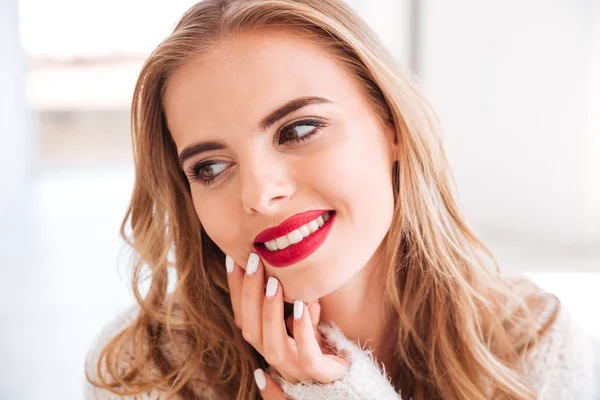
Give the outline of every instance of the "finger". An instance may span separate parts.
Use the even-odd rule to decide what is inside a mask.
[[[264,268],[260,259],[257,254],[251,252],[246,268],[246,274],[243,280],[241,300],[242,322],[242,331],[244,339],[262,354],[263,353],[262,342],[262,320],[264,291]]]
[[[255,381],[260,391],[263,400],[285,400],[285,396],[283,391],[275,381],[271,378],[269,374],[265,373],[260,369],[256,369],[254,372]]]
[[[315,334],[317,334],[317,327],[320,320],[320,313],[321,309],[320,305],[318,301],[315,301],[308,304],[309,312],[311,316],[311,321]],[[286,320],[286,326],[290,333],[292,337],[294,336],[293,331],[293,315],[289,315]]]
[[[294,375],[298,372],[298,368],[291,368],[294,364],[297,356],[295,350],[291,345],[294,340],[287,335],[284,318],[283,293],[283,289],[278,280],[274,277],[270,277],[267,284],[263,308],[263,356],[268,363],[281,373],[285,375]]]
[[[317,330],[317,326],[320,320],[320,314],[321,310],[320,303],[317,301],[313,302],[311,302],[308,306],[308,308],[312,325],[315,332],[316,334]]]
[[[226,255],[227,280],[230,292],[230,296],[236,325],[241,329],[242,327],[242,322],[241,297],[244,272],[242,268],[234,262],[232,258]]]
[[[294,337],[296,342],[298,357],[298,361],[302,370],[313,378],[322,383],[329,383],[342,378],[346,371],[347,365],[341,358],[342,363],[323,355],[320,346],[314,333],[314,329],[311,323],[310,315],[307,315],[308,309],[302,301],[297,300],[294,305]]]

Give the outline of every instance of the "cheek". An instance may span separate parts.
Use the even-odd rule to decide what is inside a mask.
[[[196,213],[203,228],[211,239],[223,251],[227,254],[233,255],[227,252],[233,249],[232,244],[235,240],[237,234],[236,229],[235,218],[225,218],[226,215],[231,215],[231,210],[227,210],[227,203],[220,201],[220,197],[216,196],[210,199],[198,198],[194,198],[194,206]]]
[[[321,159],[319,163],[312,164],[319,170],[320,181],[324,183],[328,193],[333,194],[342,201],[352,203],[357,201],[370,199],[375,201],[373,205],[377,204],[377,200],[387,195],[391,195],[391,178],[392,162],[389,158],[389,153],[384,143],[378,140],[373,132],[383,136],[383,132],[376,131],[374,127],[366,126],[361,130],[354,130],[343,135],[344,139],[336,144],[335,150],[327,157]]]
[[[353,131],[350,137],[339,149],[339,151],[329,164],[328,172],[330,188],[329,193],[338,201],[332,206],[341,208],[339,210],[346,226],[341,235],[341,239],[350,242],[363,244],[363,246],[357,246],[351,251],[357,259],[364,260],[368,253],[375,250],[389,229],[393,214],[393,192],[391,174],[392,164],[386,142],[378,140],[375,132],[385,139],[384,132],[377,131],[376,128],[366,126],[360,131]]]
[[[212,193],[210,197],[194,197],[194,206],[196,213],[203,228],[212,241],[226,254],[233,258],[235,262],[243,268],[245,268],[248,255],[253,251],[252,244],[248,242],[247,237],[242,228],[244,215],[241,209],[235,209],[235,201],[227,201],[233,198],[226,190]]]

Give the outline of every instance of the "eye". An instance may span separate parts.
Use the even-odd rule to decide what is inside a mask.
[[[321,127],[326,126],[325,122],[314,119],[304,120],[298,121],[286,126],[280,130],[278,137],[278,143],[283,144],[287,142],[302,142],[317,133]]]
[[[223,162],[211,161],[207,161],[203,162],[194,163],[187,172],[190,177],[192,181],[197,181],[204,185],[208,185],[222,173],[227,167],[227,163]]]

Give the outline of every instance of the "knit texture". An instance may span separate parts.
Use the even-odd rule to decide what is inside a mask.
[[[529,291],[528,303],[537,317],[538,327],[542,330],[545,325],[549,326],[541,342],[529,352],[522,369],[522,375],[538,395],[539,400],[600,400],[600,342],[582,330],[578,324],[572,319],[567,309],[561,306],[557,319],[550,321],[552,301],[540,301],[542,291],[533,284],[525,282],[520,286],[521,290]],[[269,371],[285,392],[287,398],[301,400],[329,399],[334,400],[393,400],[401,399],[401,395],[396,393],[385,372],[373,358],[370,350],[364,349],[346,338],[338,328],[326,323],[320,323],[318,328],[327,342],[337,353],[350,361],[351,365],[345,376],[336,382],[325,384],[307,382],[291,383],[284,380],[274,371]],[[110,339],[134,320],[138,312],[137,307],[133,307],[110,324],[105,329],[93,345],[87,358],[86,369],[93,378],[95,365],[99,352]],[[157,391],[127,397],[117,396],[107,391],[93,387],[86,381],[85,399],[121,400],[152,400],[165,399],[164,394]],[[201,394],[203,399],[221,399],[208,389]]]
[[[342,379],[329,384],[305,383],[292,384],[284,380],[277,374],[271,373],[289,398],[299,400],[329,399],[334,400],[377,400],[400,399],[389,380],[384,369],[380,369],[370,350],[362,349],[345,337],[337,327],[326,324],[319,324],[318,328],[325,338],[329,346],[336,350],[338,354],[351,362],[351,367]]]
[[[524,368],[524,377],[536,392],[540,400],[551,400],[600,399],[600,342],[594,338],[582,331],[581,327],[571,318],[567,309],[563,307],[558,319],[547,336],[539,345],[532,349]]]

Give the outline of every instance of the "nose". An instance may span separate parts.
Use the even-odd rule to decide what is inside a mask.
[[[241,198],[245,212],[249,214],[271,214],[276,213],[293,195],[295,188],[293,180],[288,172],[289,170],[288,166],[279,159],[275,158],[268,158],[263,155],[250,162],[246,162],[240,169],[242,183]]]

